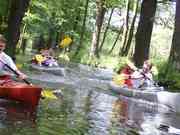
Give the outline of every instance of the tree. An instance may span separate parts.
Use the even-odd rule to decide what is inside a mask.
[[[114,10],[114,8],[112,8],[110,14],[107,25],[105,29],[105,30],[102,41],[99,48],[99,51],[101,51],[104,44],[107,33],[110,25],[111,20]]]
[[[6,1],[1,0],[0,3],[0,33],[3,34],[1,33],[5,34],[5,30],[7,29],[8,13],[9,4],[9,0],[4,0]]]
[[[82,30],[80,36],[79,44],[76,50],[75,55],[75,57],[78,53],[82,45],[84,35],[86,23],[87,15],[88,8],[89,0],[86,0],[85,9],[84,13],[84,17],[83,21]]]
[[[129,0],[127,0],[126,3],[126,14],[124,16],[125,24],[123,29],[123,33],[122,46],[122,50],[120,47],[119,54],[120,55],[122,55],[122,53],[126,45],[128,36],[129,26],[129,17],[130,5],[131,1]]]
[[[178,0],[176,0],[176,11],[175,20],[175,24],[173,36],[171,48],[170,52],[169,61],[169,62],[174,69],[178,71],[180,71],[180,37],[179,39],[180,31],[180,1]]]
[[[105,12],[106,10],[104,6],[104,2],[106,1],[102,0],[96,0],[96,8],[97,6],[96,15],[96,20],[95,27],[92,37],[92,41],[91,45],[90,56],[93,57],[99,58],[99,52],[98,54],[99,46],[100,33],[103,21]]]
[[[10,9],[10,11],[8,19],[8,21],[7,36],[8,42],[7,49],[6,49],[8,53],[11,57],[15,57],[16,47],[16,45],[19,39],[20,35],[20,29],[22,20],[28,7],[30,0],[13,0],[9,3],[11,4]]]
[[[84,8],[83,6],[84,0],[74,0],[72,3],[72,0],[32,0],[30,7],[30,11],[24,19],[23,19],[25,24],[27,24],[26,31],[26,32],[29,36],[33,38],[35,37],[39,37],[40,34],[44,35],[46,43],[49,46],[57,46],[63,38],[65,34],[66,35],[70,36],[73,41],[73,45],[75,41],[76,42],[79,37],[81,30],[82,15],[81,15]],[[71,50],[70,45],[68,49],[69,51]]]
[[[117,42],[119,39],[121,33],[122,33],[124,25],[124,21],[122,25],[123,26],[121,26],[119,31],[118,32],[114,42],[111,48],[108,53],[111,54],[113,51]]]
[[[144,61],[144,60],[149,58],[149,52],[151,37],[153,26],[154,19],[157,5],[157,0],[143,0],[142,2],[140,15],[140,19],[138,25],[137,31],[136,33],[136,37],[135,50],[133,58],[136,66],[141,67]]]
[[[131,46],[131,42],[133,37],[135,24],[137,15],[138,7],[139,0],[134,0],[134,9],[133,14],[134,14],[131,25],[129,30],[128,35],[127,44],[126,42],[125,46],[123,46],[121,55],[123,56],[127,56],[129,52],[129,50]]]

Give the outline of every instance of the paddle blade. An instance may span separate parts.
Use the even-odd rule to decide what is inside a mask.
[[[70,45],[72,41],[72,39],[68,36],[66,37],[61,41],[60,46],[62,48],[64,48]]]
[[[43,98],[54,99],[58,99],[56,95],[54,94],[52,90],[43,90],[41,93],[41,94]]]
[[[124,76],[120,75],[115,75],[113,78],[113,82],[115,82],[115,84],[119,85],[123,85],[125,80]]]

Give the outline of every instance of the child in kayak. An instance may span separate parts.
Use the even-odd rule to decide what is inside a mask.
[[[40,51],[40,54],[36,54],[33,59],[32,62],[39,65],[39,66],[43,66],[41,65],[46,66],[52,67],[53,66],[58,66],[58,63],[56,59],[54,59],[54,53],[52,49],[52,48],[48,49],[44,49]]]
[[[137,68],[135,66],[132,62],[128,61],[123,69],[119,71],[118,72],[123,79],[123,85],[122,83],[123,87],[133,88],[133,83],[132,76],[134,72],[135,72]]]
[[[13,70],[19,74],[19,76],[17,76],[21,79],[24,79],[28,77],[25,75],[25,74],[18,70],[18,69],[10,56],[7,55],[4,51],[4,50],[6,46],[6,40],[3,35],[0,34],[0,66],[1,76],[4,75],[8,74],[9,75],[11,74],[7,72],[8,67],[6,66],[8,66],[13,69]]]

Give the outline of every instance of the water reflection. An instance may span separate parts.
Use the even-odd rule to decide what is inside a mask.
[[[12,135],[16,134],[20,135],[24,135],[27,133],[31,135],[70,135],[68,134],[77,135],[142,135],[170,135],[170,130],[166,131],[158,129],[159,125],[164,124],[178,129],[179,127],[180,118],[177,114],[165,113],[159,112],[158,106],[153,106],[145,102],[141,102],[130,98],[122,97],[119,98],[114,96],[103,93],[92,88],[86,88],[82,85],[74,89],[69,88],[67,89],[62,89],[63,97],[57,100],[43,99],[41,101],[36,115],[30,115],[29,111],[25,110],[28,108],[26,108],[12,104],[1,103],[0,114],[0,132],[4,135]],[[177,129],[174,133],[178,133]]]
[[[154,109],[150,104],[145,104],[134,100],[129,98],[124,97],[115,101],[113,104],[112,123],[112,127],[115,128],[116,126],[116,132],[121,129],[122,132],[122,127],[126,133],[133,130],[134,133],[135,131],[135,134],[148,135],[169,135],[173,133],[174,134],[180,134],[180,118],[177,114],[162,112],[158,112],[158,109]],[[158,128],[163,125],[169,128],[166,129]]]
[[[71,71],[75,71],[78,73],[69,73],[65,78],[46,73],[31,75],[35,78],[34,82],[39,83],[36,79],[40,80],[44,87],[48,86],[49,87],[60,89],[62,90],[63,98],[60,97],[58,100],[43,99],[40,103],[36,114],[32,115],[27,111],[26,106],[22,107],[23,106],[0,104],[0,135],[70,135],[162,135],[166,135],[171,134],[170,130],[162,130],[158,127],[161,125],[167,125],[171,128],[179,129],[180,123],[180,118],[177,114],[173,114],[169,113],[166,107],[124,97],[114,96],[105,92],[108,88],[107,87],[108,79],[94,78],[88,78],[91,74],[86,75],[87,71],[77,70],[71,69]],[[174,130],[176,135],[179,132]]]
[[[9,135],[19,133],[24,133],[29,132],[30,134],[33,130],[34,133],[36,133],[36,112],[35,108],[30,108],[32,107],[28,106],[18,103],[16,103],[9,101],[1,99],[0,102],[0,131],[1,135]]]
[[[91,103],[90,110],[88,114],[88,118],[90,125],[89,134],[92,135],[108,135],[109,133],[108,129],[111,124],[111,118],[112,106],[112,102],[117,98],[107,95],[108,94],[99,93],[94,91],[90,101],[91,101]]]
[[[64,135],[75,134],[79,135],[87,133],[88,127],[89,127],[88,124],[87,118],[85,114],[84,107],[84,102],[83,94],[77,93],[74,90],[73,92],[68,90],[69,89],[65,89],[63,92],[64,97],[63,99],[55,100],[49,100],[47,99],[43,100],[41,104],[40,105],[40,109],[38,115],[38,126],[39,132],[43,135]],[[79,97],[82,96],[82,98]]]

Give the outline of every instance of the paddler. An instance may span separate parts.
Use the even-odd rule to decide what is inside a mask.
[[[119,73],[124,79],[124,84],[122,85],[129,88],[133,88],[133,83],[131,75],[132,77],[132,75],[137,69],[134,64],[130,61],[129,60],[125,63],[127,64],[123,67],[124,68],[120,70]]]
[[[3,35],[0,34],[0,65],[1,77],[0,79],[3,80],[3,77],[11,75],[10,72],[6,72],[10,70],[6,70],[8,69],[8,66],[16,72],[17,72],[19,79],[23,79],[22,80],[28,77],[25,75],[25,74],[18,70],[18,69],[10,56],[7,55],[4,51],[6,46],[6,42],[7,42]]]

